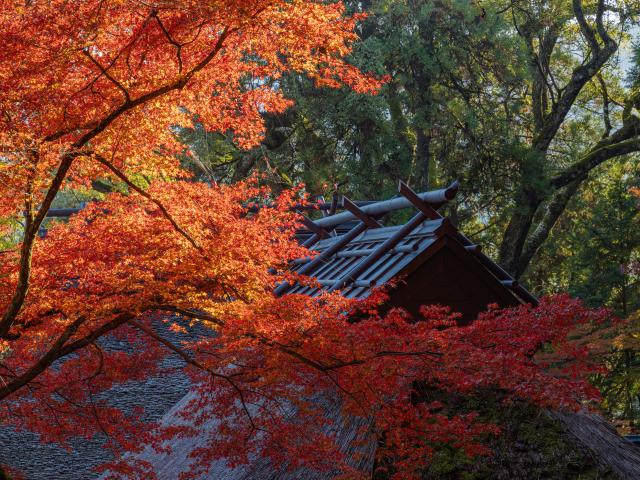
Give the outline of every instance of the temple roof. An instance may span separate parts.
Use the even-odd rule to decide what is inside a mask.
[[[494,279],[522,303],[537,304],[537,299],[505,271],[482,252],[480,246],[475,244],[458,230],[448,218],[444,217],[438,212],[439,208],[455,197],[458,189],[457,181],[444,189],[421,193],[416,193],[401,181],[399,187],[400,196],[389,200],[374,202],[353,202],[344,196],[340,202],[336,196],[330,205],[321,201],[316,206],[325,216],[314,221],[305,216],[305,229],[298,232],[299,242],[315,251],[315,256],[297,259],[291,265],[291,271],[315,278],[320,286],[308,286],[283,283],[276,288],[276,295],[295,293],[315,296],[322,290],[329,291],[339,290],[348,298],[363,298],[369,295],[373,287],[380,286],[413,270],[428,257],[429,250],[436,247],[439,239],[457,243],[467,252],[466,261],[479,263]],[[384,226],[382,222],[397,212],[412,209],[418,212],[407,221],[398,225]]]

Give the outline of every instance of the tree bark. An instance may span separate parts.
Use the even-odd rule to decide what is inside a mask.
[[[536,213],[541,201],[535,193],[530,190],[522,189],[516,197],[516,210],[512,215],[505,231],[499,251],[499,262],[502,267],[516,278],[519,278],[522,253]]]
[[[525,271],[536,253],[548,237],[552,229],[564,211],[569,202],[578,190],[584,179],[577,179],[568,185],[555,193],[547,205],[542,219],[538,223],[532,233],[528,237],[523,248],[520,258],[515,270],[517,276],[521,276]]]

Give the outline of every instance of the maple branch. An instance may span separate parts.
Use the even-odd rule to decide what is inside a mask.
[[[159,17],[157,10],[152,11],[152,17],[154,17],[162,31],[168,40],[170,44],[172,44],[177,50],[176,54],[178,62],[178,72],[182,73],[183,68],[183,64],[181,54],[181,52],[183,45],[174,40],[164,25]]]
[[[364,359],[357,359],[336,363],[332,365],[326,365],[309,358],[294,350],[285,346],[280,343],[262,338],[259,338],[266,344],[275,347],[284,353],[297,359],[303,363],[317,370],[325,373],[331,371],[350,366],[362,365],[376,358],[408,356],[427,356],[442,357],[444,354],[440,352],[424,351],[405,352],[401,351],[384,351],[378,352]]]
[[[129,313],[123,313],[118,316],[84,337],[65,346],[65,343],[74,335],[85,320],[85,317],[80,317],[70,324],[44,355],[30,368],[23,374],[10,383],[3,386],[0,390],[0,401],[28,384],[49,367],[57,360],[70,354],[92,343],[102,336],[127,322],[136,316]]]
[[[201,312],[197,312],[193,310],[189,310],[181,308],[171,305],[163,305],[157,308],[160,310],[173,312],[183,316],[195,319],[213,323],[219,326],[223,326],[226,324],[224,322],[208,314]]]
[[[247,338],[253,338],[268,346],[274,347],[284,353],[317,370],[325,373],[350,366],[362,365],[369,361],[377,358],[407,356],[423,356],[442,357],[444,353],[424,350],[422,351],[410,351],[406,352],[400,351],[381,351],[365,359],[348,361],[336,363],[332,365],[325,365],[309,358],[296,351],[277,342],[251,334],[246,334]],[[219,326],[224,326],[224,322],[214,317],[204,313],[200,313],[169,305],[164,305],[157,308],[161,310],[174,312],[184,316],[200,320],[211,322]]]
[[[168,93],[175,90],[182,90],[193,76],[207,66],[219,52],[222,48],[224,42],[229,35],[238,30],[225,27],[216,44],[207,56],[206,56],[187,73],[179,77],[174,81],[140,96],[136,98],[126,101],[104,118],[91,130],[84,135],[73,144],[76,149],[82,148],[85,145],[92,139],[103,131],[117,119],[126,112]],[[48,137],[44,139],[47,141],[54,137]]]
[[[129,324],[137,328],[147,335],[165,346],[181,357],[186,363],[206,372],[214,378],[222,379],[231,385],[238,395],[243,409],[248,418],[253,429],[257,429],[253,418],[247,407],[242,389],[231,379],[241,374],[231,375],[227,375],[216,372],[205,366],[193,358],[185,351],[171,342],[163,338],[150,328],[142,323],[135,320],[130,320]]]
[[[17,379],[6,385],[4,385],[0,391],[0,400],[5,398],[30,382],[34,379],[56,360],[56,355],[71,336],[73,336],[81,324],[85,321],[84,317],[79,317],[66,328],[46,354],[35,364]]]
[[[226,375],[218,373],[208,368],[193,358],[184,350],[159,335],[149,327],[135,320],[130,320],[128,323],[140,330],[148,336],[162,344],[181,357],[186,363],[204,371],[208,372],[211,376],[225,380],[228,380],[230,377]]]
[[[142,196],[156,205],[165,217],[171,224],[178,233],[188,240],[191,245],[202,253],[204,250],[177,222],[160,201],[156,199],[147,192],[136,185],[120,170],[104,157],[96,153],[93,153],[92,157],[105,166],[120,179],[127,184],[127,186]]]
[[[388,357],[417,356],[424,356],[441,357],[445,355],[441,352],[425,351],[406,352],[400,351],[381,351],[367,358],[359,360],[355,359],[350,361],[342,362],[325,367],[325,371],[337,370],[344,367],[362,365],[369,361],[375,359]]]
[[[123,93],[124,97],[127,102],[131,101],[130,95],[127,89],[117,80],[109,73],[107,69],[100,64],[89,52],[88,47],[82,48],[82,53],[99,69],[106,78],[110,81]]]
[[[114,458],[120,458],[120,454],[118,450],[115,446],[112,437],[109,433],[105,427],[101,418],[100,417],[99,412],[96,406],[93,394],[89,390],[89,403],[91,407],[92,412],[95,419],[98,427],[107,440],[106,442],[109,449]]]
[[[101,133],[117,119],[125,113],[145,103],[174,90],[180,90],[184,88],[192,77],[207,66],[220,51],[229,35],[235,32],[238,28],[225,27],[212,50],[186,74],[181,76],[173,82],[134,99],[128,99],[121,105],[100,121],[90,130],[73,143],[71,150],[63,155],[56,174],[49,187],[42,203],[33,221],[25,232],[21,251],[19,279],[11,302],[0,323],[0,338],[6,338],[13,323],[24,303],[28,290],[31,268],[31,258],[34,242],[39,228],[49,209],[76,157],[86,155],[81,150],[95,137]],[[45,143],[59,138],[57,133],[44,138]],[[202,251],[192,239],[189,239],[193,246]],[[178,226],[178,231],[182,230]],[[186,238],[191,238],[186,234]]]
[[[20,267],[18,277],[18,281],[10,305],[4,313],[0,325],[0,338],[6,338],[13,323],[24,303],[28,291],[31,272],[31,261],[34,243],[41,225],[48,211],[72,164],[74,158],[82,154],[79,152],[69,152],[63,155],[62,161],[59,167],[48,191],[36,215],[28,214],[20,254]]]

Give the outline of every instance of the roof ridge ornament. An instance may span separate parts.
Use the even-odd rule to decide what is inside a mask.
[[[421,212],[428,218],[432,220],[442,218],[442,216],[430,205],[419,197],[417,193],[412,190],[406,183],[401,180],[399,182],[398,189],[400,194],[407,199]]]
[[[349,284],[355,283],[361,280],[358,277],[364,273],[381,258],[393,249],[421,224],[427,220],[441,220],[444,225],[450,223],[438,213],[429,203],[402,181],[400,181],[398,187],[399,193],[409,202],[407,206],[414,206],[420,211],[415,215],[404,225],[399,229],[390,237],[377,247],[367,256],[341,276],[327,291],[332,292],[338,290]],[[446,188],[442,193],[443,198],[446,199]],[[457,186],[453,193],[457,193]],[[376,203],[370,206],[375,207]]]
[[[374,217],[378,217],[390,212],[411,207],[413,204],[408,198],[401,196],[399,197],[358,206],[365,213]],[[415,193],[416,196],[435,210],[455,197],[459,189],[459,181],[454,181],[447,187],[442,189],[420,193]],[[359,219],[354,214],[347,210],[336,214],[321,218],[315,221],[316,225],[328,230],[344,223]]]
[[[343,208],[351,213],[364,223],[370,228],[381,228],[382,226],[375,218],[371,216],[366,213],[359,207],[345,196],[343,198]]]

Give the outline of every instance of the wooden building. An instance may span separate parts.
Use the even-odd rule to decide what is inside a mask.
[[[305,216],[306,228],[298,232],[299,241],[314,251],[312,256],[293,261],[292,270],[317,279],[319,287],[283,283],[276,288],[275,295],[298,293],[314,296],[322,290],[338,291],[350,298],[366,298],[374,287],[391,283],[389,306],[400,306],[415,314],[421,305],[436,304],[445,305],[462,314],[462,321],[470,322],[490,304],[495,303],[503,307],[521,304],[537,304],[536,298],[482,252],[481,248],[463,235],[449,219],[443,217],[437,210],[455,197],[459,186],[455,183],[444,189],[417,194],[400,182],[399,196],[390,200],[375,202],[353,202],[346,198],[335,197],[331,203],[321,202],[316,206],[323,216],[313,220]],[[640,479],[640,449],[621,437],[599,417],[588,414],[546,413],[564,426],[565,434],[575,439],[576,447],[613,476],[599,478]],[[267,459],[258,458],[249,465],[231,468],[219,460],[201,480],[329,480],[333,475],[305,469],[289,472],[275,470]],[[172,442],[172,455],[158,454],[150,447],[136,457],[152,464],[160,480],[173,480],[188,469],[192,460],[190,454],[219,422],[212,420],[200,427],[203,437],[179,438]],[[353,446],[357,423],[341,417],[339,408],[327,404],[327,414],[332,420],[338,441],[346,453],[358,453],[356,465],[363,470],[372,469],[376,445]],[[189,392],[162,416],[161,423],[166,426],[184,422],[179,413],[194,396]],[[402,222],[393,221],[400,218],[410,218]],[[406,214],[411,210],[415,213],[410,217]]]
[[[318,287],[283,283],[276,288],[276,295],[295,293],[316,296],[321,290],[338,291],[350,298],[366,298],[374,286],[381,286],[391,282],[389,306],[400,306],[415,314],[421,305],[437,304],[449,306],[452,310],[463,314],[462,321],[470,322],[492,302],[504,307],[522,304],[537,304],[537,299],[488,257],[447,219],[437,212],[439,208],[455,197],[458,187],[457,182],[445,189],[418,194],[400,182],[399,196],[390,200],[375,202],[353,202],[346,198],[334,198],[331,203],[320,202],[317,206],[323,217],[313,220],[305,216],[306,229],[298,232],[299,241],[314,251],[314,255],[293,261],[292,270],[317,279]],[[550,419],[563,425],[567,437],[575,438],[577,448],[612,475],[601,478],[640,479],[640,450],[621,437],[599,417],[588,414],[565,414],[547,412]],[[231,469],[222,461],[215,462],[209,474],[201,479],[234,480],[330,480],[333,474],[304,469],[291,472],[274,470],[268,459],[258,458],[251,464]],[[356,452],[353,446],[358,423],[365,420],[344,419],[335,405],[328,403],[325,407],[343,451],[354,455],[354,465],[365,471],[373,469],[376,445],[359,445]],[[189,453],[199,445],[198,437],[178,440],[171,445],[175,453],[170,456],[157,455],[149,448],[140,456],[154,465],[161,479],[172,479],[189,468]],[[190,393],[168,412],[162,421],[166,426],[179,422],[181,407],[192,398]],[[392,220],[411,208],[415,214],[407,221],[392,226]],[[213,420],[203,427],[203,436],[219,422]]]
[[[315,221],[305,219],[308,230],[300,232],[300,240],[319,254],[314,257],[294,261],[293,271],[317,278],[322,288],[330,291],[339,290],[348,298],[365,298],[370,292],[372,287],[396,281],[395,287],[390,290],[390,305],[402,307],[415,314],[421,305],[440,304],[462,314],[465,321],[471,321],[492,302],[504,307],[525,303],[537,304],[536,298],[482,252],[482,248],[471,241],[438,212],[438,208],[454,198],[458,189],[457,181],[445,189],[418,194],[400,181],[399,197],[387,201],[369,202],[359,205],[345,198],[339,201],[335,198],[333,205],[321,204],[320,209],[327,215]],[[406,223],[392,226],[383,226],[384,219],[403,210],[413,209],[416,213]],[[280,285],[275,292],[280,295],[291,293],[315,295],[320,289],[296,285]]]

